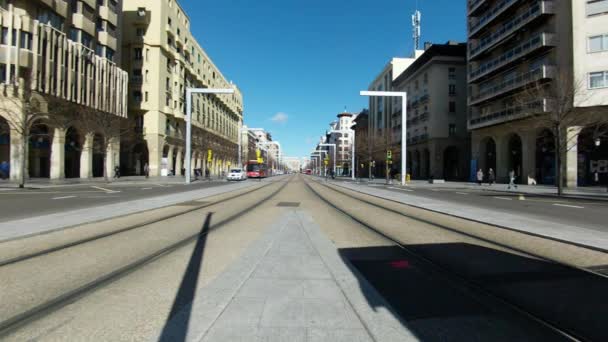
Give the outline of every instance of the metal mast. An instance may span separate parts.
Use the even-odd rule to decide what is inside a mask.
[[[412,16],[412,25],[413,31],[414,49],[418,50],[420,45],[421,31],[421,12],[417,10],[416,10]]]

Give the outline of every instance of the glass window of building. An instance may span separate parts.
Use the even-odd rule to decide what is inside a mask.
[[[591,53],[595,52],[599,52],[608,50],[608,34],[603,34],[605,35],[600,35],[589,37],[588,42],[588,51]]]
[[[608,85],[608,72],[595,72],[589,74],[589,88],[592,89],[607,87]]]
[[[449,104],[449,112],[451,113],[455,113],[456,111],[456,103],[454,101],[450,101]]]
[[[115,51],[108,47],[105,48],[106,51],[105,56],[108,60],[113,61],[114,61]]]
[[[143,59],[142,50],[141,48],[135,48],[134,51],[134,59],[137,60],[141,60]]]

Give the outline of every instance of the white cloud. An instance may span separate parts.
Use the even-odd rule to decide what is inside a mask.
[[[275,114],[270,120],[276,123],[284,124],[287,123],[288,119],[288,115],[286,113],[282,112],[279,112]]]

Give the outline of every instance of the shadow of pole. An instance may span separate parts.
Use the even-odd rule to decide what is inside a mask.
[[[180,287],[174,300],[173,304],[162,331],[159,341],[167,341],[178,342],[186,340],[192,306],[191,305],[196,293],[197,284],[203,258],[203,252],[205,247],[208,234],[211,224],[211,220],[213,213],[208,213],[204,223],[201,229],[187,267],[181,282]],[[179,312],[184,321],[179,323],[179,330],[170,324],[172,318],[176,316]],[[180,312],[183,308],[187,308],[187,312]]]

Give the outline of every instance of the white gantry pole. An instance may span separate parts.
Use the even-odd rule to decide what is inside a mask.
[[[402,97],[402,118],[401,151],[401,185],[406,185],[406,162],[407,142],[406,138],[407,128],[407,123],[406,119],[407,113],[407,92],[378,91],[361,91],[359,95],[364,96],[397,97]]]
[[[187,88],[186,91],[186,151],[185,159],[186,165],[185,183],[190,185],[191,181],[191,158],[192,130],[191,126],[192,118],[192,94],[232,94],[236,91],[233,89],[223,89],[201,88]]]

